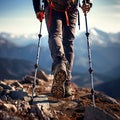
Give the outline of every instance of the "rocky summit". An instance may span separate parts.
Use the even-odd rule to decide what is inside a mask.
[[[93,106],[91,94],[91,90],[88,88],[78,88],[74,83],[70,86],[73,91],[73,95],[71,96],[60,99],[53,98],[50,93],[52,84],[53,77],[54,76],[45,74],[43,71],[38,71],[35,88],[34,97],[32,101],[31,100],[32,93],[32,89],[34,78],[34,72],[29,75],[24,76],[22,81],[14,80],[4,80],[0,81],[0,120],[120,120],[120,101],[110,97],[100,92],[96,91],[95,92],[95,106]]]

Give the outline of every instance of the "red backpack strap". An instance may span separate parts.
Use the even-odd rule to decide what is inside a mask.
[[[67,26],[71,26],[70,25],[68,14],[68,11],[65,11],[66,22]]]
[[[52,17],[52,12],[54,5],[53,6],[52,1],[49,6],[50,8],[49,20],[48,25],[50,28]]]

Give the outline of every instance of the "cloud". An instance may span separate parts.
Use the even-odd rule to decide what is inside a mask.
[[[120,4],[117,4],[113,6],[115,7],[115,8],[120,10]]]
[[[107,0],[103,2],[106,4],[111,5],[116,5],[120,4],[120,0]]]
[[[97,3],[101,5],[100,7],[107,7],[111,9],[112,10],[114,8],[116,8],[120,10],[120,0],[102,0]]]

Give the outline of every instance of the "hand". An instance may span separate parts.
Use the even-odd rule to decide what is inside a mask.
[[[81,8],[83,12],[84,13],[88,13],[89,12],[91,7],[92,7],[92,3],[85,3],[87,4],[83,4]]]
[[[36,13],[36,17],[38,18],[41,23],[43,19],[44,19],[45,15],[44,11],[41,11]]]

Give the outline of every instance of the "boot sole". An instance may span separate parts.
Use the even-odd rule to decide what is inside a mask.
[[[54,76],[53,83],[51,91],[52,96],[56,98],[63,98],[65,95],[65,88],[64,84],[66,80],[66,72],[63,70],[61,70],[57,72],[56,73]]]

